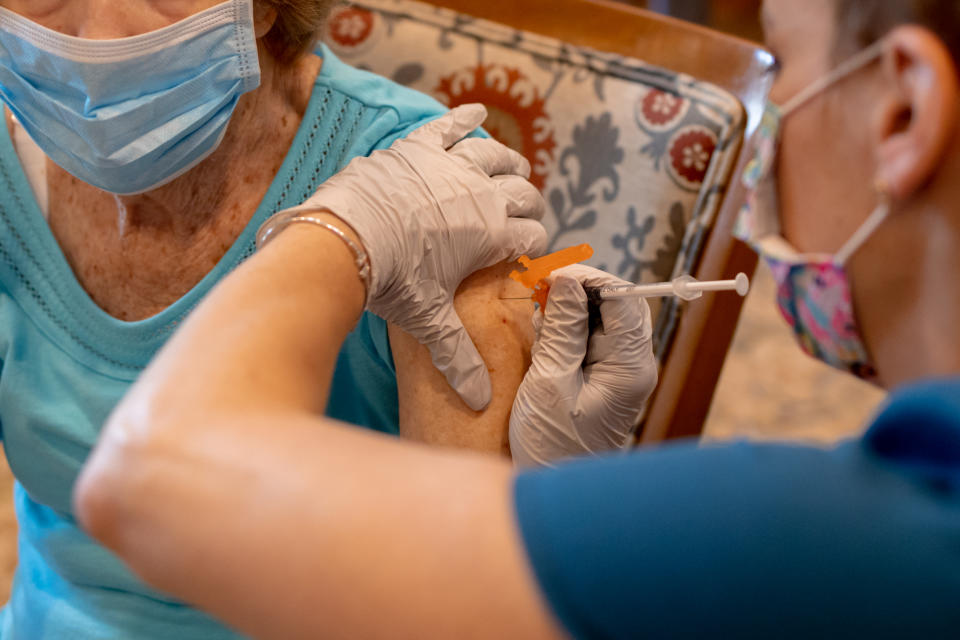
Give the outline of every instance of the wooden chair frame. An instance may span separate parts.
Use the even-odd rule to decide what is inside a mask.
[[[712,83],[727,90],[739,99],[748,115],[744,141],[750,140],[759,125],[773,78],[773,57],[758,45],[699,26],[608,0],[428,0],[433,4],[523,30],[542,34],[576,45],[626,55]],[[666,360],[662,366],[658,390],[650,402],[643,432],[637,439],[645,445],[675,438],[696,436],[701,434],[744,301],[733,295],[708,295],[685,309]],[[744,144],[714,227],[703,251],[694,277],[707,280],[732,278],[739,272],[754,273],[757,260],[752,251],[731,237],[742,199],[742,188],[738,178],[749,159],[749,144]]]

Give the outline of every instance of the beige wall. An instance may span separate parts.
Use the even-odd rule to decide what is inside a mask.
[[[705,432],[709,439],[751,438],[764,439],[785,439],[825,443],[857,435],[884,396],[880,390],[808,357],[800,351],[775,305],[775,288],[772,277],[764,265],[758,271],[721,378]]]

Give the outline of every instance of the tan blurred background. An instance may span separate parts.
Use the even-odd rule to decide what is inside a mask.
[[[774,287],[769,273],[761,267],[754,281],[729,358],[723,372],[713,407],[706,426],[706,438],[713,440],[748,438],[768,440],[783,439],[827,444],[859,433],[866,420],[883,397],[879,391],[807,358],[799,350],[774,305]],[[630,3],[698,21],[751,38],[759,38],[757,15],[759,0],[635,0]],[[0,602],[6,602],[16,558],[16,526],[12,506],[12,479],[4,463],[0,468]]]

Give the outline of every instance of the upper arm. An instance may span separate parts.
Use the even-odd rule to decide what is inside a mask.
[[[488,408],[480,412],[470,410],[433,365],[428,350],[399,328],[390,326],[390,340],[397,371],[401,435],[422,442],[505,454],[509,454],[508,431],[510,413],[516,392],[530,363],[530,351],[533,343],[532,316],[534,309],[532,301],[502,299],[524,296],[527,291],[507,277],[514,265],[502,264],[478,272],[463,282],[455,297],[455,308],[488,367],[492,384],[492,399]]]

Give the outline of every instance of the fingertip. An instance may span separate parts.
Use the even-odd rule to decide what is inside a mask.
[[[537,337],[539,335],[543,325],[544,317],[543,310],[538,308],[534,312],[532,319],[532,324],[534,333]]]
[[[541,192],[538,189],[533,200],[530,213],[528,217],[534,220],[541,221],[546,216],[547,208],[547,203]]]
[[[518,151],[498,141],[491,139],[497,142],[503,153],[506,161],[502,170],[502,174],[521,177],[528,180],[532,173],[532,166],[528,159]]]
[[[529,160],[521,154],[512,149],[514,156],[514,173],[522,178],[529,180],[532,174],[532,166]]]
[[[452,112],[456,114],[455,119],[459,125],[458,129],[463,132],[460,138],[462,138],[481,126],[487,118],[487,109],[482,103],[471,103],[456,107]],[[450,144],[454,143],[458,140],[451,140]]]
[[[556,274],[551,285],[551,293],[555,292],[558,295],[568,295],[578,299],[586,300],[586,294],[583,287],[579,281],[575,276],[561,272]]]
[[[472,410],[479,411],[485,409],[491,401],[492,388],[488,370],[485,362],[457,317],[457,329],[451,338],[428,346],[432,353],[434,365],[441,371],[451,387]]]
[[[546,203],[541,192],[532,184],[523,177],[515,175],[504,176],[494,178],[506,202],[506,213],[509,218],[521,218],[537,220],[542,220],[546,212]]]
[[[558,372],[568,372],[581,367],[586,353],[589,335],[588,318],[586,299],[578,281],[567,277],[556,278],[551,286],[535,353],[535,361]]]
[[[576,268],[582,265],[571,265],[553,271],[547,278],[548,283],[553,287],[560,285],[565,288],[568,287],[579,291],[583,291],[585,285],[582,281],[580,269]]]
[[[406,140],[432,144],[438,144],[447,150],[482,125],[487,115],[486,109],[482,104],[473,103],[456,107],[448,112],[416,129],[407,136]]]
[[[577,279],[568,276],[560,275],[548,281],[550,290],[547,300],[547,308],[543,310],[545,323],[571,321],[572,317],[586,317],[587,311],[587,298],[582,286]]]
[[[454,108],[452,111],[456,111],[462,114],[464,118],[480,118],[482,122],[487,116],[487,110],[484,104],[480,103],[468,103]]]
[[[527,218],[510,218],[507,223],[508,237],[505,245],[510,249],[507,260],[516,260],[525,255],[534,256],[542,255],[547,248],[548,240],[546,229],[538,220]]]
[[[570,279],[575,279],[579,280],[576,268],[582,265],[569,265],[552,271],[547,280],[551,285],[561,278]]]
[[[467,406],[472,410],[476,412],[482,411],[488,407],[492,399],[492,385],[489,373],[484,365],[458,392]]]

